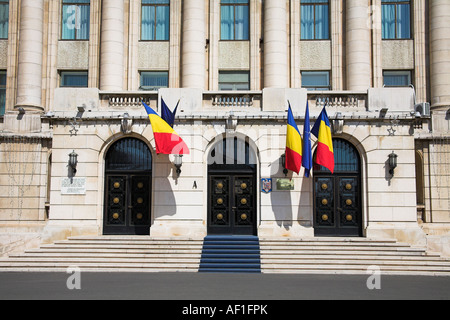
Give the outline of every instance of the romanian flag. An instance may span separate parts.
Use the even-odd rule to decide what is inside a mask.
[[[287,132],[286,140],[285,163],[285,168],[299,174],[302,164],[302,139],[300,133],[296,124],[294,118],[290,105],[288,111]]]
[[[186,144],[168,123],[161,118],[157,113],[146,104],[142,102],[148,114],[151,124],[153,130],[157,154],[173,154],[180,155],[189,154],[189,150]]]
[[[334,152],[332,142],[331,127],[330,123],[325,107],[324,107],[319,117],[312,128],[311,133],[318,138],[318,143],[315,160],[316,163],[325,167],[329,169],[333,174],[334,170]]]

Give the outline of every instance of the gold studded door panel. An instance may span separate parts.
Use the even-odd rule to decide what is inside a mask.
[[[227,234],[252,235],[256,235],[256,193],[255,180],[253,176],[235,175],[210,175],[209,182],[208,230],[208,234]]]
[[[106,177],[105,203],[104,224],[103,234],[126,235],[148,235],[150,227],[150,210],[151,206],[150,201],[151,181],[150,176],[116,175],[110,175]]]
[[[139,227],[144,227],[150,225],[150,198],[149,194],[150,186],[150,180],[148,176],[131,176],[131,184],[132,192],[131,199],[130,226]]]
[[[107,185],[108,189],[106,203],[107,208],[105,218],[105,226],[126,226],[126,212],[127,210],[126,205],[127,183],[127,176],[111,176],[107,179],[108,181]]]
[[[253,181],[252,177],[235,177],[234,182],[234,214],[235,222],[234,220],[236,226],[251,226],[254,221],[254,209],[255,205],[254,200],[254,188]]]
[[[230,177],[224,176],[219,176],[215,177],[211,177],[210,186],[210,194],[209,198],[210,204],[210,226],[220,229],[230,228],[230,213],[231,209],[230,202]]]
[[[360,207],[359,190],[358,179],[354,177],[338,177],[339,185],[339,197],[338,210],[340,214],[340,226],[348,229],[356,227],[357,228],[360,222]]]
[[[315,205],[316,209],[315,220],[315,225],[322,227],[335,227],[334,196],[334,189],[333,178],[328,177],[326,178],[315,178]]]
[[[314,206],[314,221],[315,235],[336,236],[362,236],[362,212],[360,190],[359,182],[360,176],[336,175],[333,176],[316,176],[314,190],[315,199]]]

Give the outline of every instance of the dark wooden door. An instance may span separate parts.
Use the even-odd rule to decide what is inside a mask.
[[[105,189],[103,233],[107,235],[150,235],[151,215],[152,161],[152,157],[149,147],[142,141],[135,138],[123,138],[112,145],[107,153],[105,161]]]
[[[324,167],[315,164],[314,169],[314,221],[315,235],[334,236],[362,236],[362,207],[361,172],[360,157],[356,148],[349,142],[343,139],[335,138],[333,142],[335,166],[334,174]]]
[[[208,220],[208,234],[252,235],[256,235],[256,222],[257,218],[256,211],[256,180],[254,175],[236,174],[225,174],[221,175],[209,175],[209,189],[208,211],[209,215]]]
[[[150,201],[151,177],[144,175],[119,175],[115,174],[106,176],[106,183],[107,189],[106,191],[104,225],[103,233],[106,235],[149,235],[150,229]]]
[[[315,235],[338,236],[362,236],[362,217],[359,176],[342,176],[334,175],[332,176],[323,176],[315,177],[315,215],[314,219],[315,229]]]

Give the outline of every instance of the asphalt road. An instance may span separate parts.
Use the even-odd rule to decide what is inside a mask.
[[[184,303],[189,301],[222,300],[244,301],[309,300],[424,300],[450,300],[450,277],[387,276],[383,275],[370,283],[378,285],[371,291],[367,285],[369,275],[286,275],[264,274],[220,274],[198,273],[82,273],[0,273],[0,300],[157,300],[180,300]]]

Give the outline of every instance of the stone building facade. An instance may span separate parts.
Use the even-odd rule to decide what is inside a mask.
[[[394,238],[448,254],[450,231],[450,112],[450,3],[446,0],[387,1],[383,0],[183,0],[11,0],[1,2],[0,72],[4,107],[0,116],[0,239],[2,254],[76,235],[141,234],[159,237],[185,236],[199,238],[213,233],[254,234],[264,237],[356,236],[374,238]],[[304,124],[306,104],[309,104],[312,125],[325,105],[332,125],[338,168],[334,175],[317,166],[310,178],[284,171],[282,157],[285,148],[287,109],[290,103],[301,131]],[[172,110],[179,102],[175,128],[191,149],[177,172],[174,155],[157,155],[151,126],[141,100],[160,113],[162,98]],[[389,162],[391,154],[397,154],[397,168],[392,168]],[[76,165],[68,162],[72,151],[77,155]],[[318,142],[313,136],[313,151]]]

